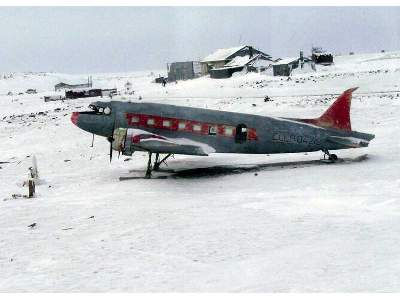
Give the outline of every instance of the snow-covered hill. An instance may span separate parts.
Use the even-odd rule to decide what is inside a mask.
[[[133,83],[134,95],[122,96],[121,100],[158,102],[275,116],[298,117],[316,117],[326,110],[338,94],[350,87],[359,86],[352,103],[352,128],[377,135],[368,148],[335,152],[349,161],[342,164],[298,163],[321,159],[322,153],[267,155],[250,155],[214,154],[208,157],[175,156],[168,164],[168,170],[201,169],[165,179],[120,181],[118,177],[133,174],[143,175],[146,162],[145,153],[135,153],[129,161],[124,156],[109,163],[108,151],[109,143],[104,139],[96,138],[92,149],[90,135],[74,126],[69,121],[71,112],[85,110],[94,99],[82,99],[60,102],[44,102],[41,96],[54,94],[53,87],[58,82],[86,81],[87,75],[47,74],[13,74],[12,78],[0,78],[0,291],[207,291],[211,292],[232,291],[264,292],[285,291],[400,291],[400,171],[398,133],[400,129],[400,52],[335,57],[334,66],[318,68],[317,72],[293,75],[290,80],[253,73],[225,79],[201,78],[162,86],[151,81],[161,72],[137,72],[122,74],[94,74],[93,81],[95,86],[121,89],[128,80]],[[27,175],[33,154],[37,160],[41,181],[34,199],[12,198],[11,194],[25,194],[27,188],[21,186]],[[17,95],[29,88],[37,88],[37,95]],[[368,159],[359,161],[358,157],[368,153]],[[268,95],[275,101],[264,102],[263,98]],[[27,226],[33,223],[37,224],[33,229]]]

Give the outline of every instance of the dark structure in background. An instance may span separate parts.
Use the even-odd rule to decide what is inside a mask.
[[[68,89],[69,90],[83,88],[91,88],[92,86],[92,77],[90,76],[89,75],[87,83],[79,84],[69,84],[62,82],[59,83],[55,85],[55,91],[66,90]]]
[[[75,99],[80,98],[93,97],[102,96],[102,90],[100,89],[76,89],[74,90],[66,90],[65,93],[65,98],[68,99]]]
[[[155,78],[155,83],[159,83],[160,84],[164,82],[164,80],[168,80],[169,79],[163,76],[158,76],[160,77]]]
[[[244,45],[225,49],[218,49],[213,53],[204,58],[201,62],[201,74],[205,75],[209,74],[211,69],[215,69],[227,67],[234,67],[228,65],[231,61],[235,59],[235,57],[243,57],[247,56],[251,58],[252,57],[260,54],[264,57],[271,60],[271,56],[261,51],[256,49],[251,46]]]
[[[171,82],[179,80],[184,80],[196,78],[200,76],[201,74],[201,70],[200,63],[197,61],[187,61],[185,62],[174,62],[170,64],[167,64],[168,76],[168,81]]]
[[[65,93],[65,98],[68,99],[86,98],[89,97],[100,97],[107,96],[112,97],[113,95],[117,95],[117,90],[116,88],[114,89],[84,89],[66,90]]]
[[[288,58],[282,59],[277,62],[273,64],[273,75],[276,76],[290,76],[292,70],[299,67],[300,58],[296,57],[294,58]]]
[[[333,63],[333,55],[330,53],[324,50],[320,47],[313,47],[312,50],[312,57],[311,55],[312,60],[315,64],[328,65],[334,64]]]
[[[272,65],[271,58],[262,54],[239,56],[237,56],[224,66],[220,68],[214,68],[209,71],[211,78],[227,78],[231,77],[233,73],[238,72],[244,71],[249,72],[261,72],[265,70]]]

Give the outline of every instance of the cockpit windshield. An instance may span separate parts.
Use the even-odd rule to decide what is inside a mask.
[[[110,115],[111,113],[112,112],[110,107],[109,106],[103,107],[93,104],[90,104],[89,107],[93,112],[93,113],[103,115]]]

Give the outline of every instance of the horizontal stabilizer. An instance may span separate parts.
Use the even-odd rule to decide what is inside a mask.
[[[369,143],[369,141],[367,140],[358,138],[350,137],[331,136],[327,138],[328,141],[339,145],[348,148],[355,148],[368,147]]]

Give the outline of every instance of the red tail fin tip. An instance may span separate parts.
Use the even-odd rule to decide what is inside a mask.
[[[323,115],[318,118],[314,119],[298,119],[299,121],[316,125],[321,127],[332,128],[342,130],[351,131],[350,110],[351,105],[352,93],[359,87],[355,87],[347,90],[342,93],[335,101],[325,112]]]
[[[351,105],[352,94],[358,87],[345,90],[328,109],[323,115],[316,120],[317,125],[324,127],[334,128],[337,129],[351,131],[350,109]]]

